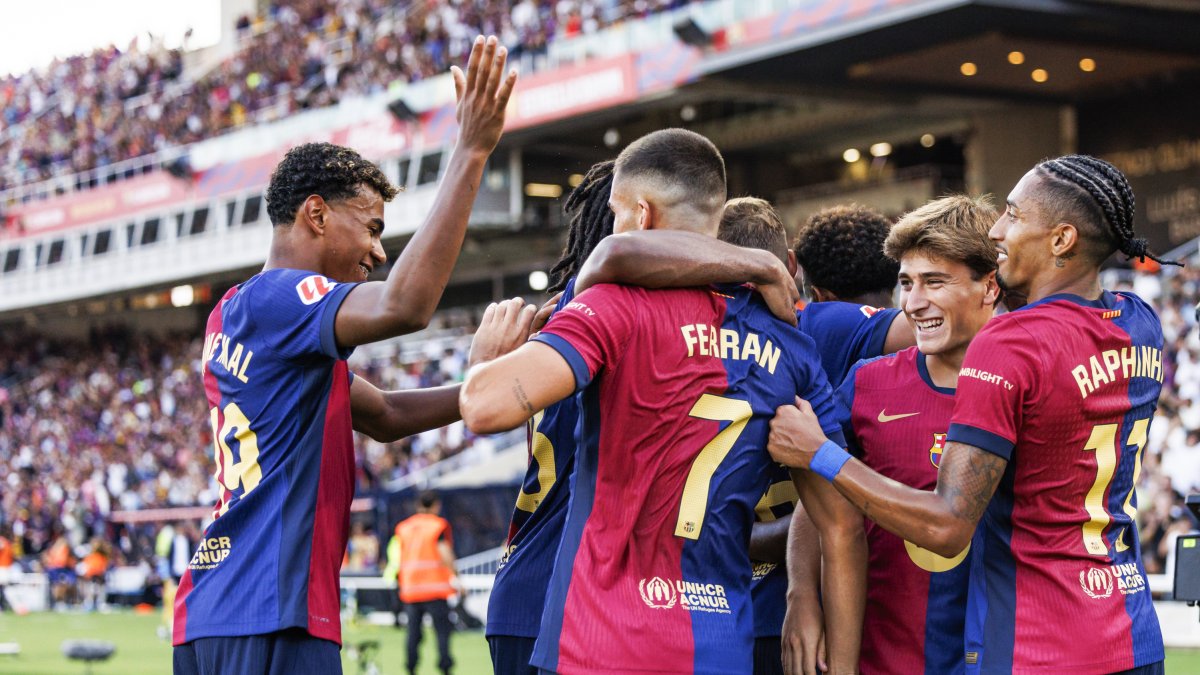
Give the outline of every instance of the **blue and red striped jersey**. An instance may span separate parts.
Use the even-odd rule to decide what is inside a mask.
[[[757,295],[745,288],[657,290],[600,285],[581,294],[554,317],[536,339],[556,350],[572,368],[581,397],[581,419],[572,494],[532,664],[555,672],[638,671],[650,664],[663,673],[749,673],[752,660],[753,629],[749,595],[751,568],[747,550],[755,506],[766,489],[771,462],[765,446],[774,409],[800,395],[811,401],[831,437],[842,440],[833,412],[833,396],[811,340],[773,317]]]
[[[1007,469],[974,538],[967,625],[966,657],[968,673],[1048,672],[1108,673],[1155,663],[1165,658],[1161,631],[1146,582],[1136,522],[1136,486],[1149,427],[1163,382],[1163,334],[1159,319],[1147,304],[1132,294],[1104,292],[1095,302],[1064,294],[1051,296],[990,321],[970,344],[961,371],[949,439],[972,445],[1009,460]]]
[[[797,313],[799,329],[813,339],[821,359],[821,365],[833,388],[839,386],[851,366],[860,360],[879,356],[883,352],[888,332],[899,311],[837,301],[809,303]],[[755,619],[755,637],[780,637],[787,604],[786,591],[788,584],[785,566],[756,561],[751,588]],[[772,483],[756,511],[761,521],[785,516],[793,511],[799,498],[787,472],[783,471]]]
[[[537,637],[548,584],[553,569],[555,553],[561,539],[570,493],[569,483],[575,460],[575,432],[579,417],[579,406],[576,396],[570,396],[539,413],[529,422],[529,465],[512,515],[506,549],[489,599],[486,635]],[[573,300],[575,279],[571,278],[556,306],[555,313]]]
[[[263,272],[225,293],[208,319],[203,352],[203,379],[211,413],[217,480],[222,491],[211,522],[181,581],[176,599],[173,644],[178,645],[202,637],[255,635],[299,626],[315,637],[340,642],[339,569],[346,546],[350,503],[354,487],[354,461],[347,358],[351,351],[337,346],[334,329],[336,312],[354,284],[341,284],[308,271],[277,269]]]
[[[867,601],[864,620],[860,666],[863,675],[951,675],[964,672],[964,628],[967,600],[970,547],[954,558],[945,558],[915,545],[867,520],[866,527],[869,548]],[[837,393],[843,418],[843,429],[853,454],[878,473],[919,490],[934,490],[954,403],[954,389],[936,387],[929,376],[924,355],[912,347],[890,355],[859,362],[850,371]]]
[[[833,387],[840,384],[851,366],[861,359],[882,355],[888,331],[901,310],[889,308],[880,308],[839,301],[808,303],[797,312],[798,326],[801,332],[812,337],[816,342],[822,365]]]

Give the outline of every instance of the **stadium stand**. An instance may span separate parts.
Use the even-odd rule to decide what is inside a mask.
[[[462,3],[434,2],[399,3],[386,0],[353,0],[332,6],[319,0],[291,0],[271,3],[264,15],[240,19],[241,44],[237,52],[210,71],[196,75],[185,72],[181,50],[168,50],[157,40],[144,45],[136,41],[122,50],[114,46],[51,63],[48,67],[0,80],[0,117],[6,128],[0,135],[0,189],[83,172],[197,141],[245,125],[283,118],[297,111],[328,106],[346,96],[370,94],[386,89],[390,83],[418,81],[447,70],[450,64],[464,62],[476,34],[499,34],[515,59],[542,56],[553,39],[593,33],[616,23],[683,6],[688,0],[568,0],[564,2],[477,0]]]

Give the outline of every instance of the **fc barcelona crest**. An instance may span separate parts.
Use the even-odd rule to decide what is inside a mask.
[[[947,436],[947,433],[934,433],[934,439],[933,444],[929,451],[930,459],[932,464],[935,468],[939,467]]]

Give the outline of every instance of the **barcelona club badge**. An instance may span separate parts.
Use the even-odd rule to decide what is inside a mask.
[[[934,439],[933,444],[929,451],[930,461],[935,468],[939,467],[947,436],[947,433],[933,433]]]

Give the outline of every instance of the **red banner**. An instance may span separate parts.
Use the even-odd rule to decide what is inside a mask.
[[[507,114],[506,129],[515,129],[634,101],[638,97],[633,54],[627,54],[618,57],[589,62],[579,66],[562,68],[530,76],[521,80],[510,102]]]

